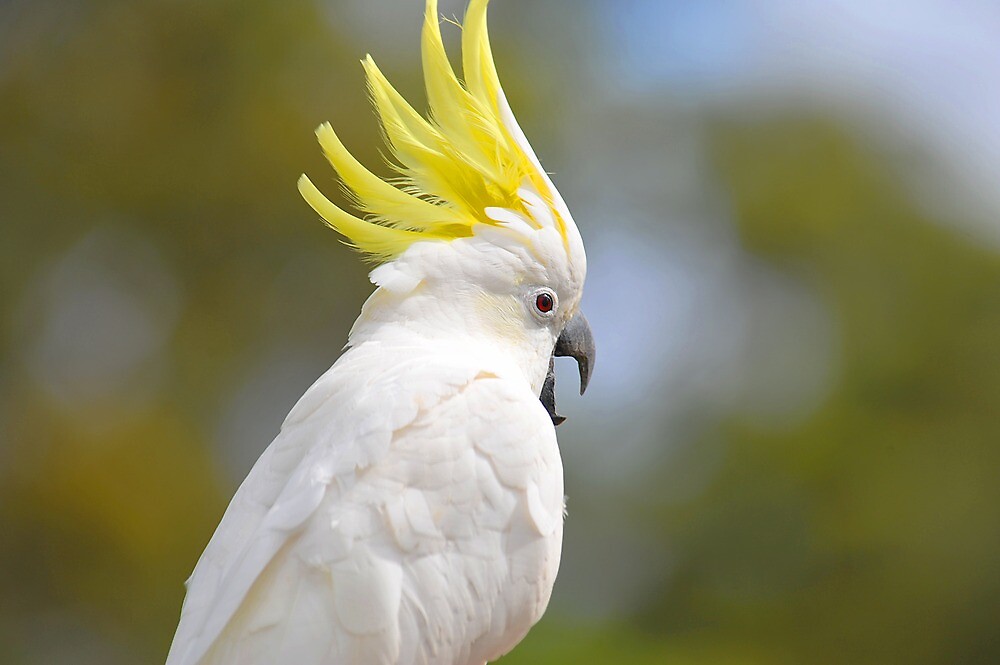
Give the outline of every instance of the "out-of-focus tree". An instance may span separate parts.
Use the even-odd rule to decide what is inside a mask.
[[[682,554],[671,585],[645,618],[646,625],[703,633],[706,639],[732,639],[789,657],[790,662],[950,663],[995,662],[1000,656],[995,630],[1000,597],[1000,488],[994,472],[1000,465],[1000,352],[1000,257],[914,207],[895,183],[885,162],[830,122],[792,117],[719,127],[716,144],[717,163],[730,188],[745,247],[813,287],[832,311],[839,341],[833,386],[823,405],[806,422],[786,430],[771,430],[734,418],[702,445],[727,448],[725,467],[705,495],[669,515],[663,526]]]

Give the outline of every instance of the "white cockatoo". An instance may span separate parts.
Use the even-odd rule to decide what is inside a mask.
[[[379,264],[370,274],[376,287],[351,331],[346,352],[300,399],[237,492],[189,580],[181,617],[168,657],[168,665],[484,664],[510,651],[542,616],[551,594],[560,559],[564,509],[563,471],[555,434],[552,355],[572,355],[579,363],[582,389],[586,387],[594,357],[593,339],[579,308],[586,269],[584,246],[568,209],[518,127],[499,84],[486,32],[486,0],[471,0],[462,31],[463,83],[453,73],[442,43],[436,0],[427,1],[421,53],[431,117],[424,119],[389,84],[370,57],[363,61],[374,104],[401,178],[391,184],[375,176],[350,155],[328,123],[317,129],[320,144],[363,217],[354,216],[332,204],[304,175],[298,183],[303,198],[348,242]]]

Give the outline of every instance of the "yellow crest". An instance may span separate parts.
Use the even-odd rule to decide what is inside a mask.
[[[436,0],[427,0],[421,45],[423,70],[430,111],[428,120],[415,111],[386,79],[369,55],[363,62],[370,93],[400,178],[397,185],[383,180],[368,170],[348,152],[328,122],[320,126],[316,133],[325,155],[338,174],[364,218],[351,215],[328,200],[304,174],[299,178],[298,189],[306,201],[331,227],[347,238],[350,244],[378,262],[396,258],[413,243],[424,240],[448,241],[471,235],[474,224],[497,224],[484,212],[489,206],[525,211],[525,205],[517,191],[527,181],[551,209],[564,238],[565,225],[553,205],[552,194],[543,175],[515,139],[503,117],[506,106],[490,48],[486,24],[487,0],[470,0],[461,33],[464,84],[455,76],[442,43]]]

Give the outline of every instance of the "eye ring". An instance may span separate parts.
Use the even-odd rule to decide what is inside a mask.
[[[534,305],[538,312],[545,315],[550,314],[555,308],[555,298],[549,291],[541,291],[535,295]]]

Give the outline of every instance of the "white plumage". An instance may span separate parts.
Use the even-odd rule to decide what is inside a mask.
[[[358,219],[335,207],[306,180],[299,184],[306,199],[357,247],[386,262],[370,273],[377,287],[352,330],[347,351],[299,400],[236,494],[193,573],[166,665],[337,665],[416,664],[479,665],[509,652],[541,616],[549,601],[560,560],[564,503],[562,467],[553,426],[551,355],[576,355],[585,384],[593,354],[589,331],[578,310],[587,265],[582,241],[569,213],[516,124],[496,80],[485,34],[485,0],[472,0],[463,48],[479,74],[466,92],[443,59],[434,0],[429,0],[424,59],[438,69],[435,91],[455,103],[446,125],[416,119],[382,82],[383,124],[405,117],[407,149],[430,164],[417,167],[423,178],[444,188],[426,198],[410,190],[389,191],[349,155],[327,125],[318,132],[331,161],[348,184],[370,197],[361,203],[375,212],[380,201],[397,216],[411,205],[422,226],[416,229]],[[497,163],[467,162],[455,145],[492,155]],[[490,172],[503,174],[507,184],[491,179]],[[434,222],[434,205],[447,222]]]
[[[229,663],[480,663],[498,657],[517,643],[545,610],[559,563],[563,501],[562,470],[552,424],[529,384],[510,376],[510,368],[485,358],[478,362],[440,350],[369,342],[350,350],[301,398],[276,438],[241,486],[192,577],[182,619],[168,663],[224,662]]]

